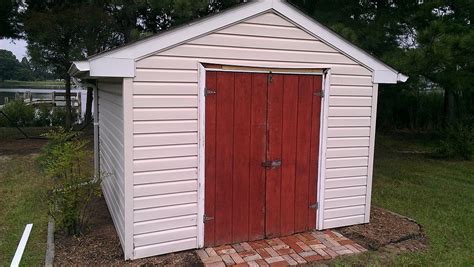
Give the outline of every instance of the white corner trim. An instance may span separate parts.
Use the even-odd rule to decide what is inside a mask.
[[[372,189],[373,176],[374,156],[375,146],[376,124],[377,111],[378,89],[378,84],[374,84],[373,87],[372,102],[371,123],[369,143],[369,162],[368,167],[367,188],[365,208],[365,217],[364,222],[367,223],[370,221],[371,197]]]
[[[323,86],[324,96],[322,99],[321,111],[320,139],[318,169],[317,197],[319,205],[317,212],[317,230],[321,230],[324,229],[324,210],[325,188],[326,166],[327,137],[327,126],[329,106],[330,88],[331,69],[328,69],[323,77]]]
[[[135,75],[135,62],[133,59],[125,58],[119,58],[103,57],[103,58],[92,60],[90,60],[90,77],[120,77],[133,78]]]
[[[133,224],[134,219],[133,210],[133,188],[134,190],[133,181],[133,78],[124,78],[123,81],[122,95],[123,107],[123,130],[124,168],[124,217],[124,254],[125,260],[132,259],[134,258],[134,244],[133,235],[134,237]]]
[[[78,74],[84,73],[89,71],[90,70],[90,66],[89,61],[85,60],[86,61],[73,61],[68,71],[68,73],[72,76],[78,76]]]
[[[199,124],[198,133],[198,198],[197,229],[198,227],[197,245],[198,249],[204,247],[204,224],[205,202],[205,106],[205,96],[204,92],[206,84],[206,70],[202,64],[198,62],[198,73],[199,77],[198,86],[199,89],[198,94],[198,126]]]

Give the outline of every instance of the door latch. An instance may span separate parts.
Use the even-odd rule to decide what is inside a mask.
[[[214,220],[214,217],[210,217],[205,214],[204,213],[203,220],[205,224],[207,221]]]
[[[271,161],[268,161],[262,162],[262,167],[269,169],[274,169],[280,167],[282,165],[282,161],[280,160],[275,160]]]

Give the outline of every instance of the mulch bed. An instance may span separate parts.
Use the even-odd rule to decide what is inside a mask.
[[[100,199],[94,202],[93,215],[91,219],[90,224],[90,231],[84,235],[79,237],[69,237],[56,232],[55,238],[55,254],[54,265],[61,266],[69,266],[73,265],[88,266],[111,266],[109,265],[118,266],[191,266],[202,265],[200,260],[193,251],[188,251],[170,254],[131,261],[124,261],[124,257],[120,243],[104,199]]]
[[[104,199],[100,199],[95,202],[94,215],[91,219],[90,231],[81,237],[68,237],[56,232],[55,241],[56,251],[54,264],[59,266],[82,265],[147,266],[202,266],[201,261],[193,251],[187,251],[131,261],[124,261],[123,252]],[[398,254],[407,251],[419,251],[427,248],[427,241],[421,226],[413,220],[380,208],[373,207],[371,213],[371,223],[335,229],[348,238],[372,250],[379,250],[393,254]]]
[[[345,236],[370,249],[373,250],[385,249],[394,250],[393,252],[399,252],[423,250],[427,248],[428,242],[423,230],[422,226],[411,219],[381,208],[376,207],[372,207],[371,212],[371,218],[370,223],[339,228],[337,230]]]

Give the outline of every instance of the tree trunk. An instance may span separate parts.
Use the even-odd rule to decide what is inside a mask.
[[[455,94],[453,90],[451,89],[445,89],[444,100],[444,107],[445,121],[447,126],[452,125],[455,121],[456,117],[455,110]]]
[[[66,92],[65,95],[66,109],[65,128],[68,130],[70,130],[72,126],[72,115],[71,96],[71,80],[69,75],[66,75],[65,78],[65,88]]]
[[[93,88],[91,87],[87,87],[87,93],[86,106],[84,122],[85,124],[89,123],[92,119],[92,111],[93,93]]]

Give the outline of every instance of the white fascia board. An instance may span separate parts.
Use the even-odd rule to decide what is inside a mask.
[[[133,78],[135,75],[135,60],[128,58],[121,58],[104,57],[90,60],[90,77],[122,77]]]
[[[374,72],[374,83],[397,83],[397,81],[403,81],[403,79],[398,79],[400,73],[398,72],[366,52],[349,42],[318,22],[306,15],[289,4],[281,1],[274,1],[272,7],[276,11],[294,23],[295,23],[323,42],[370,69]]]
[[[89,71],[90,70],[90,66],[89,61],[73,61],[68,71],[68,73],[72,76],[77,76],[84,73]]]
[[[178,29],[165,32],[159,34],[155,37],[150,37],[142,41],[138,41],[122,48],[116,49],[104,54],[98,55],[95,59],[94,57],[90,60],[96,60],[103,57],[126,58],[138,60],[149,55],[172,47],[195,38],[202,36],[247,19],[269,10],[271,9],[272,1],[258,1],[246,4],[245,4],[240,7],[219,13],[197,22],[185,26]]]

